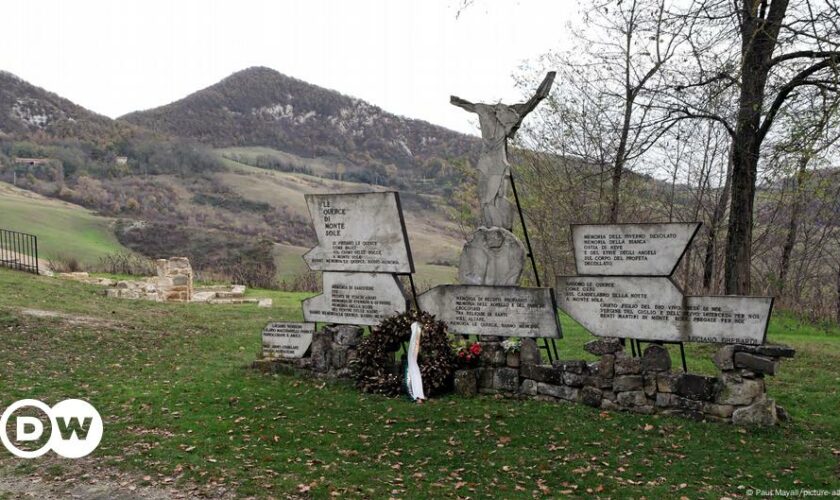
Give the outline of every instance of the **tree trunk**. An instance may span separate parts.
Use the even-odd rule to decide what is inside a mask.
[[[625,72],[625,106],[619,143],[613,165],[610,207],[609,222],[614,224],[618,222],[618,216],[620,200],[620,188],[624,167],[626,162],[627,146],[632,118],[633,109],[636,92],[631,86],[630,81],[630,53],[632,45],[633,28],[628,28],[625,38],[626,45],[625,50],[625,64],[624,68]]]
[[[792,252],[795,245],[800,214],[802,207],[802,196],[801,191],[805,178],[808,161],[808,156],[804,153],[800,159],[797,172],[794,181],[794,189],[787,235],[782,250],[778,280],[777,294],[781,296],[784,290],[789,270]]]
[[[753,0],[742,0],[741,25],[742,50],[741,57],[741,84],[738,114],[732,146],[732,199],[729,220],[724,283],[726,294],[749,295],[751,287],[751,253],[755,189],[760,149],[763,138],[760,133],[760,129],[767,77],[770,69],[770,59],[776,44],[776,37],[787,7],[787,0],[773,0],[768,17],[769,21],[758,16],[760,3]]]
[[[730,196],[732,173],[731,154],[727,166],[727,170],[723,188],[721,192],[713,212],[712,217],[707,232],[707,240],[704,263],[703,282],[703,288],[707,293],[711,292],[712,283],[716,274],[717,240],[717,233],[726,210],[726,208],[730,201]]]

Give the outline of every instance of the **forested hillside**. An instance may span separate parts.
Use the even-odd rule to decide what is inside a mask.
[[[439,184],[422,182],[454,174],[451,161],[477,156],[479,144],[477,139],[425,122],[396,116],[366,102],[286,76],[269,68],[253,67],[236,73],[215,84],[168,105],[123,116],[120,120],[152,130],[190,139],[217,147],[244,146],[265,146],[307,158],[327,157],[344,167],[340,175],[354,181],[376,183],[377,179],[386,179],[420,191],[437,192]]]

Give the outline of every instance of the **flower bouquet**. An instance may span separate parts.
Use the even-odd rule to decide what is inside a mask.
[[[466,368],[476,367],[478,365],[482,348],[480,343],[461,340],[452,345],[455,352],[459,367]]]

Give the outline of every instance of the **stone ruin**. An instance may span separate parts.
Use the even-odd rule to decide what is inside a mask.
[[[215,304],[256,304],[260,307],[272,307],[273,301],[269,298],[245,298],[246,287],[242,285],[227,285],[200,287],[194,287],[194,275],[188,257],[173,257],[169,259],[158,259],[154,261],[156,276],[135,280],[114,280],[107,278],[91,277],[87,272],[61,273],[57,277],[108,287],[105,292],[107,297],[137,300],[147,300],[159,302],[197,302]]]
[[[468,398],[480,394],[492,394],[504,397],[562,403],[578,403],[609,411],[624,411],[648,415],[657,414],[747,426],[771,426],[789,418],[787,412],[767,395],[765,377],[777,374],[781,359],[794,357],[794,348],[778,345],[724,345],[712,358],[721,373],[711,376],[673,371],[669,352],[662,345],[650,344],[638,358],[628,355],[619,339],[608,338],[592,340],[585,345],[586,351],[601,358],[597,361],[563,360],[544,365],[536,340],[525,338],[518,352],[505,352],[500,342],[480,342],[483,349],[478,367],[456,370],[453,381],[454,394]],[[310,349],[304,357],[297,359],[257,359],[252,367],[265,372],[303,373],[320,378],[351,379],[350,363],[355,357],[364,330],[351,325],[329,325],[314,335]]]
[[[192,300],[193,294],[193,272],[189,260],[185,257],[175,257],[168,259],[158,259],[154,261],[157,276],[140,280],[124,280],[117,282],[115,286],[107,289],[106,295],[113,298],[136,299],[142,299],[163,302],[188,302]]]

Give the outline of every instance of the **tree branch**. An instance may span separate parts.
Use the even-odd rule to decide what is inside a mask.
[[[808,77],[821,70],[840,63],[840,55],[827,58],[801,71],[786,84],[782,87],[771,105],[765,118],[758,131],[758,138],[761,142],[768,132],[779,110],[795,88],[805,85],[810,85],[813,83],[808,81]]]
[[[786,54],[782,54],[771,59],[768,65],[771,67],[782,62],[794,59],[801,58],[835,58],[840,57],[840,51],[824,51],[805,50],[801,51],[798,51]]]

